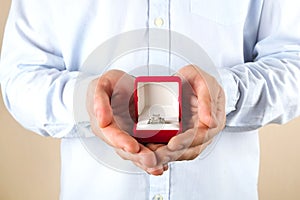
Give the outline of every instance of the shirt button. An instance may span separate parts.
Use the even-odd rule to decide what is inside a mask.
[[[161,17],[157,17],[156,19],[155,17],[154,23],[157,27],[161,27],[164,23],[164,21]]]
[[[159,194],[158,194],[154,196],[153,199],[154,200],[163,200],[163,196]]]

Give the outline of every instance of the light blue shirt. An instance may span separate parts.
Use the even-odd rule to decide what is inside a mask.
[[[231,199],[257,199],[257,183],[259,164],[259,143],[256,129],[269,123],[284,123],[300,114],[300,2],[295,0],[226,0],[188,0],[184,1],[174,0],[169,1],[155,0],[102,0],[70,1],[47,0],[43,1],[33,0],[14,0],[12,5],[5,31],[1,58],[0,77],[4,101],[9,111],[24,127],[41,135],[62,138],[62,154],[61,199],[65,200],[100,199],[118,200],[123,199],[155,199],[160,200],[203,199],[208,200]],[[219,134],[213,142],[199,157],[192,161],[174,162],[169,165],[169,169],[163,176],[155,177],[142,173],[126,173],[110,168],[95,158],[96,153],[102,154],[97,150],[93,153],[87,151],[81,140],[76,137],[78,129],[73,116],[75,106],[85,112],[84,95],[81,103],[73,105],[74,90],[86,91],[86,84],[93,76],[89,77],[82,66],[91,53],[99,46],[112,37],[124,32],[147,28],[163,29],[177,32],[192,40],[204,49],[219,71],[226,97],[226,106],[227,120],[225,130]],[[104,144],[100,144],[106,158],[114,158],[119,163],[134,168],[126,161],[119,159],[112,149]],[[79,86],[77,76],[85,73],[85,78]],[[84,144],[93,143],[95,138],[87,137]],[[120,44],[116,44],[107,52],[111,52]],[[89,122],[84,116],[79,122]],[[101,59],[109,59],[108,53]]]

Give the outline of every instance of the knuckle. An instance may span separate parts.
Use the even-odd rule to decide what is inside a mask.
[[[199,129],[201,130],[198,129],[198,132],[197,135],[196,135],[194,140],[196,144],[201,144],[205,143],[205,142],[207,139],[207,134],[208,136],[207,132],[209,131],[203,131],[203,129]]]
[[[112,85],[111,84],[110,80],[106,77],[104,76],[106,75],[102,76],[102,77],[98,79],[97,87],[100,88],[108,88]]]

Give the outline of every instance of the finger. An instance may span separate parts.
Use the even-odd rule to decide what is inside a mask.
[[[190,129],[186,131],[171,138],[171,139],[167,145],[170,150],[173,151],[177,151],[191,147],[197,146],[202,144],[206,142],[210,139],[210,135],[208,134],[208,130],[207,128],[199,127],[195,127],[197,128]]]
[[[167,165],[168,163],[173,161],[188,160],[192,160],[196,158],[211,142],[213,140],[209,140],[209,141],[201,145],[194,146],[192,147],[187,147],[189,148],[173,151],[172,151],[165,146],[158,148],[155,152],[156,157],[158,162],[157,165],[160,166],[162,165],[164,167],[164,171],[168,169]]]
[[[158,166],[163,165],[161,166],[165,165],[170,162],[175,161],[180,157],[185,150],[186,149],[182,149],[177,151],[171,151],[167,146],[163,146],[159,148],[155,151],[155,153],[157,160],[158,163],[157,164]]]
[[[215,119],[216,119],[215,115],[213,111],[214,109],[214,105],[211,101],[210,97],[205,97],[205,94],[204,94],[200,96],[198,94],[198,118],[199,122],[198,126],[202,125],[201,126],[209,128],[213,128],[217,126],[216,123]]]
[[[193,147],[191,147],[185,150],[177,160],[178,161],[189,160],[193,160],[199,156],[207,147],[212,141],[213,140],[209,140],[209,141],[203,144],[204,145],[200,145]]]
[[[151,175],[158,176],[163,174],[164,170],[164,168],[160,166],[159,167],[151,168],[144,168],[146,167],[139,164],[141,163],[134,162],[134,164],[143,170],[147,173]]]
[[[162,175],[164,171],[163,166],[157,166],[159,167],[151,168],[146,169],[147,173],[151,174],[152,175],[157,176]]]
[[[120,157],[121,157],[126,160],[129,160],[135,163],[140,167],[143,169],[153,168],[157,167],[157,162],[156,157],[153,151],[152,151],[146,147],[140,144],[140,151],[137,153],[132,153],[126,152],[120,149],[116,150]]]
[[[134,115],[135,108],[133,96],[134,90],[134,81],[133,77],[129,76],[128,74],[124,74],[116,84],[115,84],[112,96],[110,102],[111,100],[111,107],[113,111],[113,117],[119,128],[130,133],[132,132],[135,118]]]
[[[226,121],[225,103],[226,102],[225,95],[223,90],[221,90],[218,97],[218,106],[216,114],[216,118],[217,118],[220,125],[219,125],[221,130],[225,127]]]
[[[138,142],[132,137],[127,133],[123,131],[113,122],[113,123],[106,127],[101,129],[102,135],[102,139],[103,139],[109,144],[115,148],[122,149],[127,152],[134,153],[138,153],[140,150],[140,146]]]
[[[165,146],[165,144],[158,144],[150,143],[146,145],[150,150],[155,151],[159,148],[163,146]]]
[[[166,171],[170,168],[169,167],[168,164],[164,164],[163,166],[163,170]]]
[[[198,76],[198,81],[191,82],[192,86],[195,90],[195,92],[197,96],[198,104],[198,111],[199,121],[204,125],[208,127],[210,127],[214,124],[212,124],[213,112],[213,105],[210,93],[208,89],[206,81],[199,77]]]
[[[210,82],[210,86],[213,90],[210,94],[211,101],[210,102],[206,101],[200,101],[199,99],[198,106],[199,124],[201,124],[201,123],[211,129],[212,128],[217,128],[220,124],[220,114],[222,114],[222,118],[226,117],[225,116],[225,95],[223,90],[219,84],[214,80],[213,80],[211,81]],[[208,112],[208,110],[204,111],[206,106],[210,108],[210,114],[206,112]],[[207,104],[210,103],[210,105]]]
[[[113,114],[111,106],[111,99],[115,86],[126,73],[122,71],[118,70],[110,70],[99,78],[95,89],[94,96],[94,111],[100,126],[102,128],[107,126],[112,122]]]
[[[179,70],[179,73],[183,81],[187,81],[190,85],[194,91],[194,92],[197,97],[198,101],[198,111],[199,121],[203,124],[208,127],[213,127],[215,126],[213,113],[212,111],[214,110],[210,89],[209,91],[209,86],[208,82],[210,83],[214,83],[216,82],[212,76],[208,75],[208,74],[197,67],[192,65],[186,66]]]
[[[110,103],[110,99],[112,92],[112,85],[110,81],[105,77],[102,77],[98,80],[94,95],[94,112],[98,122],[99,128],[103,128],[111,124],[112,123],[113,115]]]
[[[139,151],[139,146],[137,141],[119,128],[113,118],[113,112],[110,104],[110,100],[115,86],[121,78],[125,73],[121,71],[115,70],[111,70],[99,78],[95,89],[94,96],[94,111],[98,123],[96,127],[98,126],[102,129],[99,131],[97,131],[97,135],[104,139],[107,143],[116,148],[119,148],[132,153],[135,153]]]

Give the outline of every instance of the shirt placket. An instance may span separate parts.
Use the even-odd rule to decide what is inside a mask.
[[[169,198],[170,182],[169,184],[170,178],[170,170],[168,170],[164,172],[163,175],[159,176],[150,176],[149,180],[150,184],[149,200],[169,200],[170,196]]]
[[[149,0],[149,11],[148,15],[149,38],[148,38],[150,50],[149,51],[149,56],[148,60],[149,68],[149,75],[168,75],[169,73],[170,57],[169,56],[169,45],[170,39],[169,34],[170,24],[169,13],[170,7],[169,0]],[[155,43],[158,43],[165,48],[160,50],[151,48],[151,47],[156,46]]]
[[[159,41],[164,43],[163,47],[169,47],[170,35],[169,36],[170,26],[170,21],[169,16],[170,7],[169,0],[148,0],[149,4],[149,19],[148,23],[149,31],[149,47],[151,47],[153,42]],[[163,175],[159,176],[149,176],[149,185],[150,189],[149,194],[149,200],[169,200],[170,170],[163,173]],[[169,56],[169,50],[168,48],[164,51],[150,50],[149,53],[149,75],[165,75],[169,74],[170,57]],[[155,31],[150,31],[155,28]]]

